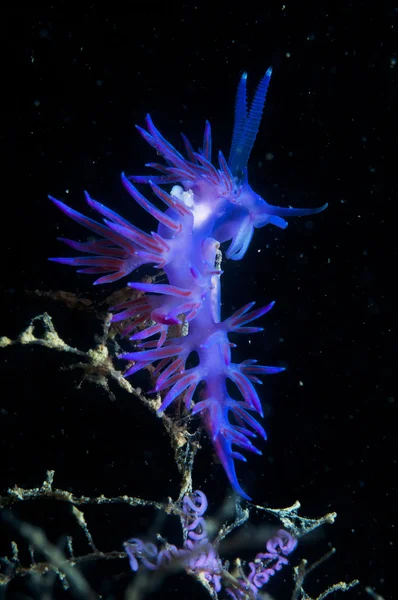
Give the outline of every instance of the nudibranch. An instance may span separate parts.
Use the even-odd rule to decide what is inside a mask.
[[[218,257],[220,244],[229,243],[225,251],[226,258],[237,261],[243,258],[249,246],[255,229],[270,224],[283,229],[287,226],[286,218],[311,215],[323,211],[327,205],[316,208],[286,208],[270,205],[248,183],[247,165],[259,127],[272,71],[269,67],[258,85],[251,106],[247,106],[247,73],[242,74],[237,93],[232,143],[228,161],[220,151],[217,166],[212,163],[212,143],[210,123],[206,122],[202,149],[195,151],[187,137],[182,135],[185,152],[184,156],[163,137],[148,115],[145,129],[137,126],[138,131],[164,161],[146,164],[158,173],[152,175],[121,177],[123,186],[130,196],[157,221],[157,232],[146,233],[85,193],[87,203],[101,218],[97,221],[83,215],[56,199],[49,197],[67,216],[97,235],[98,239],[82,242],[60,238],[66,245],[84,254],[78,257],[49,259],[57,262],[79,267],[78,272],[99,276],[93,284],[112,283],[131,274],[137,267],[148,264],[163,270],[168,283],[129,282],[128,286],[137,291],[132,299],[112,309],[114,322],[130,320],[125,332],[136,346],[121,357],[134,363],[125,374],[127,378],[139,370],[154,364],[155,392],[163,395],[159,412],[165,411],[179,395],[192,415],[199,415],[234,490],[245,499],[250,499],[238,482],[234,460],[247,461],[240,450],[262,454],[253,444],[253,437],[266,438],[266,433],[252,414],[263,415],[262,405],[254,384],[262,383],[258,376],[280,372],[283,368],[259,365],[253,358],[239,363],[232,362],[229,334],[233,332],[253,334],[263,329],[251,324],[270,310],[274,302],[256,309],[252,301],[227,318],[221,319],[220,267]],[[148,200],[136,186],[149,185],[156,203]],[[184,322],[184,334],[172,338],[169,328]],[[233,396],[227,388],[227,379],[235,384]],[[196,365],[192,367],[191,354],[196,353]]]

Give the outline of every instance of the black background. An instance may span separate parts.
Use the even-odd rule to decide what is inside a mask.
[[[317,539],[304,540],[294,558],[321,556],[332,543],[338,553],[313,576],[307,591],[315,596],[337,580],[359,578],[362,584],[346,594],[344,598],[366,598],[364,587],[370,585],[387,599],[394,598],[396,539],[396,354],[396,273],[397,11],[389,3],[339,2],[196,3],[40,3],[40,7],[9,6],[2,18],[1,166],[2,170],[2,291],[1,334],[14,338],[37,313],[48,310],[61,336],[72,345],[88,349],[98,328],[95,320],[55,303],[26,294],[30,290],[66,290],[97,300],[124,283],[102,290],[92,287],[92,277],[77,275],[72,268],[47,262],[47,257],[66,255],[57,235],[85,240],[85,232],[50,205],[48,192],[86,213],[83,189],[145,230],[155,225],[123,192],[119,172],[145,174],[144,163],[156,158],[134,129],[149,112],[164,136],[178,146],[180,130],[187,134],[196,147],[200,145],[205,118],[212,122],[214,148],[228,152],[232,128],[234,97],[240,74],[247,69],[250,92],[270,64],[274,69],[263,120],[250,163],[250,184],[271,203],[305,208],[329,202],[328,211],[314,217],[291,220],[285,232],[270,227],[259,230],[242,262],[223,262],[223,316],[254,299],[260,305],[276,299],[274,311],[262,319],[266,331],[240,340],[235,359],[258,358],[260,363],[287,365],[287,374],[268,378],[260,392],[269,413],[265,424],[270,440],[262,445],[263,457],[252,456],[238,474],[256,503],[280,508],[300,499],[303,514],[314,517],[333,510],[339,514],[335,525],[325,527]],[[128,395],[115,389],[116,402],[90,383],[76,390],[81,374],[58,370],[71,362],[66,356],[38,348],[16,346],[2,351],[1,410],[1,487],[39,485],[48,469],[56,469],[56,485],[78,494],[133,495],[160,500],[177,496],[179,481],[168,439],[159,421]],[[86,514],[92,534],[101,550],[121,550],[123,540],[149,530],[154,514],[118,506],[89,509]],[[210,446],[204,438],[193,482],[209,495],[210,511],[216,511],[230,491],[220,466],[214,462]],[[71,515],[52,503],[33,503],[33,510],[19,506],[15,514],[43,526],[53,542],[74,527]],[[93,570],[91,582],[105,598],[120,597],[130,577],[127,562],[112,565],[113,573]],[[181,574],[166,585],[162,596],[206,598],[200,585]],[[4,527],[1,550],[9,554],[9,540],[17,538]],[[77,534],[76,551],[87,552],[82,535]],[[19,598],[19,584],[10,587],[7,598]],[[289,597],[277,587],[276,599]]]

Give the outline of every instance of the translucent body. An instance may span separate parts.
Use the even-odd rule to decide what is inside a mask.
[[[310,215],[324,210],[327,205],[314,209],[296,209],[271,206],[252,189],[247,180],[247,163],[259,126],[271,73],[269,68],[258,87],[249,112],[246,105],[246,74],[242,76],[237,95],[233,138],[229,162],[219,152],[217,169],[211,162],[211,126],[206,122],[202,151],[195,152],[187,138],[183,136],[187,157],[181,154],[163,138],[148,115],[146,119],[147,129],[137,128],[146,141],[163,157],[165,164],[149,163],[161,175],[122,177],[122,183],[127,191],[158,223],[157,233],[146,234],[86,194],[87,203],[103,217],[103,224],[89,219],[57,200],[50,198],[66,214],[101,237],[97,240],[83,243],[62,239],[68,246],[92,256],[50,259],[62,263],[83,267],[79,272],[101,275],[94,284],[111,283],[126,276],[143,264],[152,264],[164,270],[169,283],[156,284],[133,282],[128,285],[144,294],[115,308],[114,321],[132,320],[124,333],[134,332],[130,339],[139,343],[137,349],[121,356],[135,364],[124,375],[129,376],[155,362],[156,392],[165,392],[160,411],[164,411],[180,394],[184,394],[185,406],[195,414],[199,414],[232,486],[243,498],[250,499],[238,483],[234,460],[247,460],[235,447],[260,454],[252,441],[257,435],[266,440],[265,431],[250,413],[262,414],[261,402],[253,384],[261,383],[259,375],[281,372],[282,368],[257,365],[253,359],[234,364],[231,359],[231,344],[228,338],[230,332],[253,333],[262,329],[248,324],[272,309],[273,303],[253,311],[253,302],[221,322],[220,270],[216,268],[217,251],[221,243],[230,242],[225,256],[232,260],[243,259],[255,229],[270,224],[282,228],[287,226],[286,217]],[[163,212],[139,191],[134,184],[148,184],[157,198],[167,206]],[[188,334],[177,338],[168,337],[169,327],[183,322],[188,323]],[[227,378],[235,384],[238,392],[233,399],[227,391]],[[188,365],[191,352],[196,352],[200,363],[193,368]],[[175,184],[169,194],[161,185]],[[200,397],[194,397],[196,389],[202,381]],[[145,330],[137,331],[136,326],[147,324]]]

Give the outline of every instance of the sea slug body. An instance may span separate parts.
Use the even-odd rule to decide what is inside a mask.
[[[100,237],[96,240],[83,243],[61,238],[69,247],[86,254],[78,257],[49,259],[57,262],[80,267],[78,272],[99,275],[94,284],[111,283],[129,275],[139,266],[150,264],[164,271],[168,283],[127,283],[136,293],[132,300],[113,308],[113,321],[130,321],[124,333],[129,333],[137,348],[121,356],[134,364],[124,375],[128,376],[154,363],[155,392],[162,392],[163,401],[159,410],[164,412],[181,393],[188,411],[200,416],[233,489],[245,499],[250,499],[238,482],[234,460],[247,460],[236,448],[261,454],[252,442],[256,435],[266,439],[265,431],[251,413],[263,414],[260,399],[253,385],[261,383],[258,376],[280,372],[282,368],[259,365],[251,359],[238,363],[232,362],[230,332],[253,333],[262,330],[251,323],[271,310],[273,303],[259,309],[251,302],[226,319],[221,319],[220,271],[217,259],[220,244],[230,242],[225,254],[228,259],[241,260],[249,247],[255,229],[270,224],[282,228],[288,226],[285,218],[310,215],[323,211],[327,205],[312,209],[283,208],[270,205],[250,187],[247,176],[247,164],[259,127],[272,70],[268,69],[259,83],[249,110],[247,106],[246,73],[242,77],[238,86],[232,144],[228,162],[219,151],[217,167],[212,164],[212,145],[210,124],[206,122],[202,149],[196,153],[184,134],[185,157],[163,137],[148,115],[145,129],[137,126],[139,132],[164,160],[164,164],[154,163],[147,165],[159,173],[154,175],[122,177],[122,183],[128,194],[158,222],[157,232],[146,233],[86,194],[87,205],[102,217],[102,222],[86,217],[50,196],[51,200],[68,216]],[[135,185],[147,184],[157,199],[156,205],[148,200]],[[184,323],[186,335],[171,337],[169,328]],[[234,383],[239,393],[233,398],[227,389],[227,379]],[[191,366],[191,353],[197,353],[197,366]],[[167,192],[164,185],[174,186]],[[162,202],[167,210],[159,210]]]

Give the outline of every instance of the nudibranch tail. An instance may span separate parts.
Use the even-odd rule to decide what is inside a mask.
[[[150,366],[154,383],[153,392],[163,395],[159,411],[164,412],[180,396],[188,412],[199,415],[234,490],[244,498],[250,498],[239,484],[235,468],[235,460],[247,461],[238,449],[262,454],[253,444],[254,437],[266,438],[266,433],[251,413],[263,416],[261,401],[254,385],[261,384],[260,376],[282,372],[282,367],[258,365],[254,358],[233,364],[229,335],[237,333],[253,334],[263,330],[251,322],[267,314],[274,302],[256,310],[251,302],[225,320],[221,320],[220,261],[219,244],[231,242],[225,256],[233,260],[241,260],[248,249],[255,229],[270,224],[284,229],[287,223],[284,217],[299,217],[318,213],[327,207],[296,209],[271,206],[250,187],[247,178],[247,164],[259,127],[272,70],[268,69],[259,84],[249,111],[247,107],[246,74],[242,76],[237,93],[234,130],[229,162],[218,152],[218,165],[212,165],[212,140],[210,124],[206,121],[202,149],[195,151],[187,137],[182,134],[186,157],[169,143],[155,126],[150,116],[146,117],[146,129],[136,126],[141,135],[164,160],[164,164],[154,162],[146,165],[159,173],[154,175],[122,177],[122,185],[132,199],[155,220],[158,230],[147,233],[134,226],[126,219],[86,194],[87,205],[99,215],[101,222],[85,216],[50,196],[54,204],[70,218],[98,236],[95,240],[79,242],[64,238],[58,238],[83,256],[49,259],[57,262],[78,267],[78,273],[100,275],[95,284],[112,283],[131,274],[140,266],[148,264],[164,271],[163,283],[128,282],[132,298],[112,308],[113,322],[121,324],[122,335],[130,338],[135,347],[119,356],[130,362],[123,376],[127,377]],[[148,199],[134,184],[147,184],[156,204]],[[168,192],[160,186],[179,183]],[[194,354],[196,367],[191,359]]]

